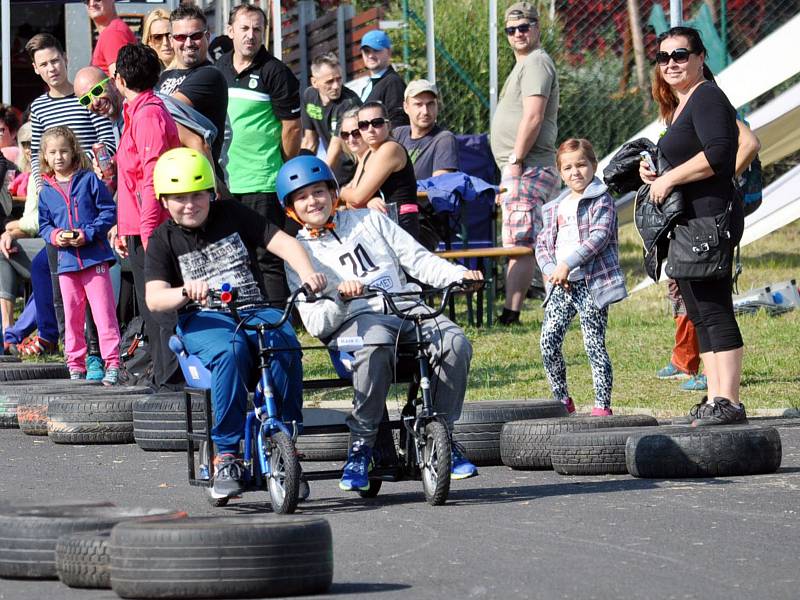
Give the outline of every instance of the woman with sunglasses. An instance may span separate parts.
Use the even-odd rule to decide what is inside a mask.
[[[338,135],[332,139],[331,147],[338,146],[350,159],[353,163],[357,167],[363,157],[369,149],[363,138],[361,132],[358,128],[358,114],[359,108],[353,108],[344,113],[340,122]],[[339,182],[342,187],[352,184],[353,178],[351,178]],[[333,153],[329,150],[328,156],[330,157]],[[334,168],[329,161],[329,167]]]
[[[650,186],[650,199],[659,205],[675,187],[679,187],[686,203],[685,225],[700,217],[716,217],[718,222],[731,203],[733,209],[730,220],[730,249],[734,248],[742,236],[744,219],[742,203],[735,196],[733,180],[736,159],[738,134],[735,109],[713,80],[713,76],[704,61],[706,52],[697,30],[685,27],[674,27],[659,37],[654,72],[653,95],[668,129],[658,142],[659,152],[671,170],[658,175],[643,161],[639,168],[642,180]],[[739,397],[743,350],[743,341],[733,312],[731,272],[727,272],[721,279],[677,279],[689,316],[697,331],[700,353],[707,375],[708,395],[690,411],[693,426],[747,422],[745,409]]]
[[[397,204],[397,223],[430,251],[436,244],[431,240],[422,240],[420,228],[420,208],[417,198],[417,189],[413,166],[405,148],[391,138],[390,124],[385,106],[379,102],[367,102],[358,110],[358,127],[367,149],[357,166],[353,181],[350,186],[341,190],[340,196],[348,208],[371,208],[390,215],[389,205]],[[346,130],[343,123],[342,131]]]
[[[170,40],[170,28],[169,13],[162,9],[155,9],[148,14],[144,22],[142,30],[142,43],[154,49],[158,56],[162,66],[162,70],[169,68],[174,60],[175,55]]]

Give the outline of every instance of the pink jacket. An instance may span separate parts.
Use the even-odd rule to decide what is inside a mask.
[[[153,170],[160,155],[170,149],[180,146],[177,125],[160,99],[156,97],[152,90],[146,90],[124,106],[124,127],[116,154],[118,178],[118,235],[139,235],[145,248],[148,239],[157,226],[166,220],[169,215],[155,196],[153,184]]]

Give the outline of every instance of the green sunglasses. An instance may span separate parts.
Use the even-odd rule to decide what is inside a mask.
[[[80,104],[84,107],[88,108],[91,104],[94,99],[99,97],[105,92],[106,85],[110,78],[107,77],[92,88],[85,94],[81,96],[78,100]]]

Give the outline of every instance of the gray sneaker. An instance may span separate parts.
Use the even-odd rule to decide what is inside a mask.
[[[700,416],[711,412],[712,408],[708,403],[708,396],[703,396],[700,402],[694,405],[690,410],[688,415],[684,416],[676,417],[671,420],[672,424],[679,425],[690,425],[697,419],[702,417]]]
[[[738,407],[725,398],[719,397],[715,397],[713,401],[713,405],[705,405],[709,408],[701,412],[692,423],[692,427],[717,425],[740,424],[744,424],[748,423],[745,406],[742,402]]]
[[[214,497],[219,498],[229,497],[239,495],[243,490],[244,467],[241,459],[232,454],[225,453],[216,456],[214,460],[214,470],[213,493]]]

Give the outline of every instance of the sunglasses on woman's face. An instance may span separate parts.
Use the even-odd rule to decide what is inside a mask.
[[[189,34],[171,34],[171,38],[179,43],[183,43],[190,39],[193,41],[200,41],[206,34],[207,30],[203,30]]]
[[[683,64],[688,62],[690,56],[694,52],[686,48],[678,48],[669,53],[664,51],[660,51],[655,54],[655,59],[657,64],[663,66],[667,65],[671,59],[677,64]]]
[[[105,91],[105,87],[110,78],[105,78],[95,86],[89,90],[86,94],[82,95],[78,100],[80,104],[84,107],[88,108],[92,103],[93,99],[100,97]]]
[[[348,132],[343,130],[339,136],[346,142],[351,136],[355,140],[361,138],[361,134],[359,129],[355,129]]]
[[[359,130],[363,131],[367,131],[371,125],[375,129],[383,127],[388,121],[384,118],[373,118],[375,119],[359,121],[358,126]]]
[[[505,33],[509,36],[515,35],[517,31],[523,34],[527,33],[531,30],[532,26],[537,23],[534,21],[530,23],[524,23],[517,26],[509,26],[504,28]]]
[[[150,42],[153,42],[158,44],[163,43],[164,39],[169,39],[171,33],[163,33],[151,34],[149,37]],[[201,38],[196,38],[199,39]]]

